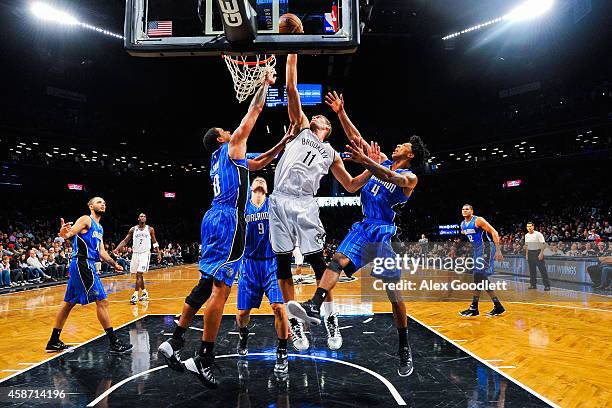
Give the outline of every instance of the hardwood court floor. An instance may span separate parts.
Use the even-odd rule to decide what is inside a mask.
[[[465,301],[427,302],[407,302],[408,313],[415,320],[549,400],[562,407],[606,407],[612,403],[612,299],[601,296],[557,289],[547,293],[540,291],[528,291],[524,283],[510,282],[510,289],[502,295],[508,311],[506,315],[490,319],[482,315],[475,318],[461,318],[457,313],[468,305]],[[58,308],[63,298],[65,285],[0,296],[0,379],[14,374],[50,357],[44,350]],[[147,314],[172,314],[180,312],[185,296],[191,289],[199,275],[194,265],[151,271],[146,277],[151,300],[148,304],[129,305],[129,298],[133,290],[133,279],[127,275],[103,279],[109,294],[111,314],[115,327]],[[103,333],[96,318],[94,305],[75,307],[62,333],[62,339],[67,343],[83,343]],[[335,294],[342,313],[390,312],[390,306],[384,302],[361,302],[361,279],[354,282],[338,284]],[[313,293],[314,286],[295,286],[298,299],[305,299]],[[236,312],[236,297],[233,289],[225,313]],[[481,301],[481,313],[486,312],[492,304]],[[269,306],[264,302],[259,313],[271,313]]]

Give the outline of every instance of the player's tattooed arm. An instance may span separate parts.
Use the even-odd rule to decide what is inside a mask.
[[[285,148],[286,144],[292,140],[296,137],[295,127],[292,123],[283,138],[271,149],[265,152],[253,159],[248,159],[248,167],[250,171],[256,171],[262,169],[275,159],[281,151]]]
[[[69,222],[66,223],[63,218],[60,218],[60,230],[58,234],[62,239],[68,239],[72,237],[80,232],[86,232],[91,226],[91,218],[88,216],[81,216],[75,223]]]
[[[263,109],[269,85],[274,84],[276,79],[275,75],[275,71],[269,71],[264,78],[264,82],[258,90],[252,100],[247,113],[242,120],[238,128],[235,130],[230,139],[228,150],[229,155],[233,159],[241,159],[245,157],[246,151],[246,142],[259,116]]]
[[[134,227],[131,227],[126,236],[117,246],[114,251],[116,253],[114,254],[119,254],[120,249],[127,245],[128,242],[132,239],[134,231]]]
[[[309,123],[308,119],[302,110],[300,97],[297,88],[297,54],[290,54],[287,56],[286,69],[286,83],[288,103],[288,113],[291,122],[297,124],[300,130],[309,127]]]
[[[499,235],[495,228],[492,227],[484,218],[479,216],[475,221],[475,225],[480,228],[481,228],[490,234],[496,247],[495,260],[503,260],[503,255],[501,251],[501,248]]]
[[[368,156],[370,149],[365,146],[360,146],[355,142],[351,141],[351,145],[346,145],[348,157],[346,159],[360,164],[372,173],[376,177],[385,182],[390,182],[402,188],[407,197],[411,194],[418,181],[417,177],[412,173],[398,173],[389,169],[381,165],[375,160]]]

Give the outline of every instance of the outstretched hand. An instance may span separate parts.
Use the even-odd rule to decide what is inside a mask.
[[[329,91],[325,97],[325,101],[328,106],[336,113],[338,113],[344,110],[344,103],[343,96],[342,94],[338,95],[336,91],[333,91],[333,93]]]
[[[272,85],[275,83],[276,79],[276,70],[273,68],[269,68],[268,70],[267,68],[264,78],[264,83],[267,83],[268,85]]]
[[[370,146],[366,142],[360,146],[355,141],[351,140],[351,144],[346,146],[347,151],[345,153],[346,156],[344,160],[352,161],[359,164],[364,164],[370,156],[372,154]],[[380,155],[380,151],[378,151],[378,155]]]
[[[297,130],[297,126],[295,123],[291,123],[286,133],[282,139],[283,144],[285,145],[293,140],[294,140],[297,135],[296,128]]]
[[[66,223],[63,218],[60,218],[60,227],[59,236],[63,238],[68,234],[71,232],[72,226],[73,223],[71,222]]]

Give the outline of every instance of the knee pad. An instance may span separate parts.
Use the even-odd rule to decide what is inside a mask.
[[[291,253],[286,253],[284,254],[276,254],[277,264],[277,279],[292,279],[291,262]]]
[[[317,280],[321,279],[325,271],[326,267],[322,251],[318,251],[320,252],[313,253],[305,256],[304,258],[306,262],[310,264],[315,273],[315,276]]]
[[[210,298],[212,292],[213,284],[213,277],[208,277],[206,278],[202,278],[198,283],[192,290],[190,294],[186,297],[185,302],[197,311],[201,308],[204,303]]]
[[[327,268],[339,274],[341,273],[343,269],[339,262],[335,259],[331,259],[333,260],[328,264]]]

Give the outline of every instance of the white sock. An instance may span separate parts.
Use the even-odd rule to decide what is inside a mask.
[[[321,306],[321,315],[325,317],[327,317],[335,312],[335,306],[334,302],[323,302]]]

